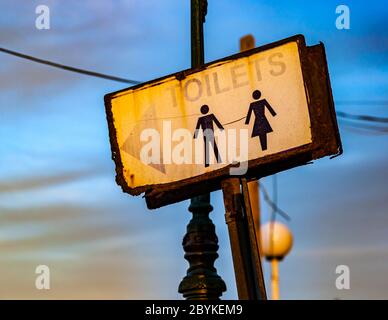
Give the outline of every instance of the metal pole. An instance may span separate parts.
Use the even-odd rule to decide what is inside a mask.
[[[240,183],[239,178],[229,178],[222,181],[222,187],[225,209],[225,218],[228,228],[230,242],[232,254],[238,296],[240,300],[251,300],[255,295],[255,290],[251,287],[252,281],[252,266],[249,255],[249,249],[250,245],[243,219],[243,200],[240,188]]]
[[[204,46],[203,25],[205,21],[205,17],[207,13],[207,0],[191,0],[191,67],[194,68],[201,66],[204,62]]]
[[[224,199],[225,209],[225,218],[228,228],[234,268],[239,300],[266,300],[266,295],[261,263],[260,258],[258,245],[256,240],[252,214],[251,209],[247,183],[243,178],[243,194],[241,191],[239,178],[229,178],[224,180],[221,183]]]
[[[251,206],[255,230],[256,240],[257,241],[260,253],[262,252],[261,245],[261,235],[260,231],[261,221],[260,202],[259,189],[259,183],[256,179],[255,181],[248,182],[248,187]]]
[[[256,292],[255,299],[262,300],[267,300],[263,270],[261,259],[261,249],[258,241],[258,237],[255,230],[257,226],[254,222],[254,217],[251,205],[252,202],[250,198],[249,184],[248,184],[246,179],[241,179],[242,188],[242,192],[244,200],[244,209],[245,217],[244,221],[247,227],[250,245],[250,254],[251,262],[253,266],[253,273],[252,278],[254,281],[252,284]]]
[[[278,263],[278,259],[275,258],[271,260],[271,286],[272,300],[279,300],[279,276]]]
[[[218,257],[218,239],[216,234],[214,225],[208,215],[213,209],[210,203],[210,194],[205,194],[200,196],[192,198],[189,210],[193,216],[187,227],[187,232],[183,240],[183,247],[185,251],[185,259],[189,261],[190,266],[185,277],[180,283],[178,291],[188,300],[209,300],[218,299],[226,289],[225,283],[217,273],[214,262]],[[192,69],[201,66],[204,62],[204,54],[203,25],[207,11],[207,0],[191,0],[191,59]]]

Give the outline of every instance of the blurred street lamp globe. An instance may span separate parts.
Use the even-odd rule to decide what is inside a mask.
[[[267,260],[277,259],[278,260],[282,260],[284,257],[290,250],[292,246],[293,242],[293,238],[291,233],[287,226],[279,222],[269,222],[261,226],[261,236],[262,252]],[[272,240],[271,239],[271,233],[273,233]]]

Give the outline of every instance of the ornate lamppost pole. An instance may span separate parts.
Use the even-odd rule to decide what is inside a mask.
[[[210,193],[192,198],[189,210],[192,214],[192,218],[187,227],[187,232],[183,240],[183,246],[185,253],[185,258],[190,264],[187,274],[181,282],[178,291],[183,294],[184,298],[190,300],[210,300],[219,299],[222,294],[226,289],[225,283],[217,273],[214,262],[218,257],[218,239],[216,234],[214,225],[208,215],[213,209],[210,203]],[[192,68],[196,68],[204,64],[204,50],[203,27],[207,10],[207,0],[191,0],[191,60]]]

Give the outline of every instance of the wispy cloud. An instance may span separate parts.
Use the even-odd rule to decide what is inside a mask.
[[[69,172],[63,172],[57,175],[45,176],[43,175],[16,180],[8,181],[4,181],[0,182],[0,193],[19,192],[31,191],[36,189],[43,188],[47,188],[53,186],[55,186],[69,182],[73,182],[80,179],[86,179],[97,175],[101,175],[104,172],[99,168],[91,168],[89,169],[81,170]]]

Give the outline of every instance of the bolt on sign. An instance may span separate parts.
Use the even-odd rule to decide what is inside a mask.
[[[221,181],[231,175],[243,176],[249,179],[255,179],[300,165],[325,156],[341,154],[342,149],[335,114],[324,48],[322,43],[314,46],[306,46],[303,35],[298,35],[206,64],[198,68],[183,71],[106,95],[105,102],[112,153],[116,166],[116,180],[123,190],[133,195],[145,194],[148,207],[153,208],[183,200],[199,194],[219,189]]]

